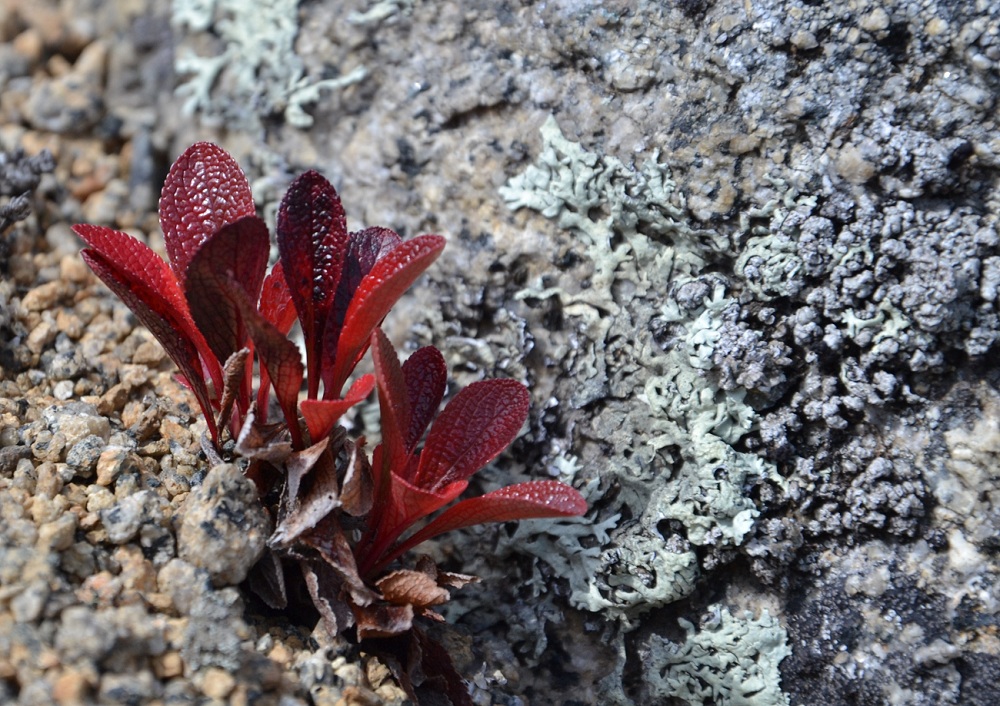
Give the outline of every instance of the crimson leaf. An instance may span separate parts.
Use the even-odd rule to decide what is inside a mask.
[[[405,467],[409,452],[404,435],[411,425],[410,401],[405,378],[396,353],[392,345],[380,328],[376,327],[372,335],[372,355],[378,387],[378,391],[383,452],[387,454],[385,467],[378,470],[382,478],[389,469],[394,468],[399,472]]]
[[[277,262],[272,268],[264,280],[260,297],[259,310],[265,319],[274,325],[283,335],[287,335],[296,320],[296,314],[284,276],[280,262]],[[258,414],[262,415],[262,421],[266,422],[266,412],[268,408],[271,384],[267,369],[262,367],[259,372],[259,385],[257,397],[257,406]]]
[[[320,379],[321,350],[326,322],[336,294],[348,245],[345,214],[339,197],[331,184],[318,172],[310,170],[301,175],[291,184],[280,205],[277,221],[277,243],[286,281],[302,327],[307,357],[309,397],[316,398]]]
[[[257,302],[266,270],[270,247],[268,230],[263,221],[255,216],[248,216],[222,227],[213,237],[202,244],[190,259],[184,283],[184,289],[192,317],[218,359],[223,361],[246,344],[247,332],[237,305],[227,294],[226,288],[229,280],[234,280],[243,290],[250,302]]]
[[[340,417],[352,407],[365,399],[375,386],[375,377],[369,374],[360,377],[352,385],[343,399],[321,400],[303,400],[300,407],[312,440],[319,439],[329,434]]]
[[[260,297],[259,310],[266,319],[277,327],[283,334],[287,334],[291,329],[296,319],[296,312],[291,300],[291,295],[284,277],[283,269],[279,261],[272,268],[264,280]]]
[[[332,377],[334,365],[334,359],[347,311],[363,278],[369,273],[376,262],[384,257],[402,242],[398,234],[388,228],[372,227],[359,231],[350,233],[344,265],[334,301],[323,335],[324,359],[321,366],[321,375],[324,386],[324,396],[329,397],[335,396]]]
[[[447,369],[444,359],[439,350],[430,345],[416,350],[402,365],[402,372],[405,379],[410,409],[409,425],[404,431],[404,442],[408,453],[412,453],[436,413],[444,394],[447,376]]]
[[[94,272],[135,314],[157,339],[185,377],[201,407],[213,440],[218,442],[218,431],[215,423],[211,396],[204,377],[206,367],[218,391],[222,388],[221,368],[192,321],[177,283],[167,264],[146,246],[126,234],[97,226],[78,225],[73,228],[92,247],[82,251],[81,256]]]
[[[444,238],[436,235],[422,235],[401,243],[381,259],[377,261],[367,275],[362,279],[346,313],[343,327],[338,340],[329,386],[325,391],[325,395],[336,395],[365,351],[371,333],[403,293],[440,254],[445,244]]]
[[[407,539],[386,556],[382,563],[388,563],[408,550],[435,536],[450,531],[479,524],[529,519],[576,516],[584,514],[588,508],[586,502],[580,493],[567,484],[552,480],[526,482],[504,487],[481,496],[464,500],[447,509],[430,523]]]
[[[224,226],[246,216],[255,215],[255,208],[247,178],[231,155],[213,143],[199,142],[192,145],[179,156],[170,169],[161,192],[159,211],[166,249],[174,272],[180,280],[184,279],[188,264],[200,245]]]
[[[492,460],[514,440],[528,414],[530,397],[525,387],[519,382],[508,379],[496,379],[476,382],[463,389],[452,399],[434,422],[420,457],[420,462],[413,479],[414,485],[432,490],[453,482],[466,479]]]
[[[304,370],[298,349],[293,342],[251,304],[243,287],[230,277],[225,284],[226,296],[238,309],[256,349],[261,365],[274,386],[276,398],[285,417],[295,449],[303,449],[303,441],[298,422],[297,402],[304,375]]]

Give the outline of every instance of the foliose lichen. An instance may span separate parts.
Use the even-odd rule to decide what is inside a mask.
[[[246,11],[245,5],[237,0],[176,0],[172,5],[172,24],[181,39],[175,63],[177,73],[188,78],[176,90],[184,100],[184,110],[189,113],[198,112],[208,120],[233,121],[248,126],[257,124],[261,116],[281,114],[290,125],[301,128],[309,127],[314,120],[304,107],[318,101],[322,90],[334,90],[362,81],[368,73],[361,65],[342,76],[322,79],[307,76],[303,62],[296,53],[294,44],[298,29],[298,0],[262,0],[256,3],[252,12]],[[212,55],[194,49],[195,40],[221,40],[221,47]]]
[[[547,546],[538,555],[550,562],[559,550],[565,555],[574,606],[629,620],[637,614],[690,595],[700,571],[695,546],[740,546],[760,513],[746,490],[765,479],[782,485],[773,465],[733,447],[754,424],[757,415],[745,399],[747,391],[738,380],[724,386],[709,372],[718,367],[717,352],[737,304],[723,279],[706,273],[710,261],[732,249],[726,236],[694,227],[667,166],[658,162],[656,153],[636,170],[613,157],[602,157],[565,138],[551,117],[542,128],[543,150],[537,161],[500,190],[510,208],[530,208],[554,220],[570,234],[592,267],[587,285],[571,291],[565,286],[525,289],[520,296],[538,298],[558,297],[564,314],[574,319],[588,355],[575,362],[578,383],[572,405],[579,406],[608,398],[641,400],[647,413],[632,411],[635,427],[616,421],[631,448],[614,451],[614,462],[606,472],[625,488],[610,504],[606,517],[626,515],[634,519],[597,536],[598,546],[573,548],[579,537],[562,536],[558,541],[534,540]],[[668,332],[669,345],[658,342],[656,333]],[[621,296],[623,285],[632,296]]]
[[[647,703],[662,703],[667,699],[676,699],[689,704],[713,704],[717,706],[788,706],[789,698],[781,692],[779,663],[791,654],[785,631],[776,619],[765,611],[756,619],[750,612],[736,618],[724,607],[714,606],[699,627],[684,619],[678,620],[687,634],[683,642],[675,643],[656,635],[652,636],[643,649],[643,663],[646,667]]]

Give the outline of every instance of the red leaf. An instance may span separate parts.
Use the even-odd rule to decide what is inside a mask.
[[[435,536],[450,531],[479,524],[517,520],[575,516],[584,514],[588,508],[586,502],[580,493],[567,484],[552,480],[526,482],[504,487],[484,495],[464,500],[447,509],[433,521],[399,545],[386,558],[383,563],[388,563],[410,549]]]
[[[292,303],[291,294],[286,283],[281,263],[277,262],[264,280],[260,297],[259,310],[265,318],[277,327],[282,333],[287,335],[296,319],[296,312]]]
[[[371,527],[359,546],[362,574],[368,576],[376,572],[399,553],[395,553],[389,558],[382,558],[397,540],[413,523],[445,506],[464,492],[468,485],[468,480],[459,480],[435,490],[431,490],[415,486],[395,474],[390,474],[390,482],[385,496],[381,496],[381,488],[377,488],[376,504],[370,517]],[[380,455],[377,447],[373,466],[376,470]]]
[[[181,306],[174,306],[180,294],[176,283],[163,261],[153,256],[167,272],[169,279],[154,277],[144,281],[97,249],[84,249],[80,255],[99,278],[131,309],[139,320],[151,332],[178,367],[196,398],[206,419],[210,435],[215,443],[219,442],[211,398],[205,381],[202,359],[199,353],[199,343],[211,357],[207,345],[197,332],[181,299]],[[218,361],[213,357],[204,362],[214,373],[218,391],[222,388],[222,376]],[[163,285],[168,295],[160,291],[158,285]],[[198,343],[194,340],[193,335],[198,335]],[[81,226],[76,226],[78,234]]]
[[[348,246],[345,214],[340,199],[332,185],[316,171],[306,171],[291,184],[280,205],[277,221],[277,242],[286,281],[302,326],[307,355],[309,398],[316,398],[320,379],[319,368],[324,329],[337,292]]]
[[[367,374],[357,379],[352,385],[343,399],[329,400],[319,400],[311,399],[303,400],[300,407],[308,428],[311,439],[316,440],[323,438],[329,434],[338,420],[352,407],[367,398],[376,385],[374,376]]]
[[[298,349],[276,326],[265,318],[251,303],[240,285],[230,278],[225,285],[229,299],[237,306],[257,351],[258,358],[274,387],[276,398],[284,415],[296,450],[304,447],[298,421],[298,395],[304,376],[304,369]]]
[[[372,227],[349,234],[349,244],[344,265],[333,306],[323,334],[324,359],[321,365],[321,375],[324,386],[324,396],[330,397],[335,396],[332,386],[332,378],[335,356],[346,313],[358,287],[365,276],[369,273],[376,262],[384,257],[402,242],[400,237],[394,231],[379,227]]]
[[[219,146],[206,142],[199,142],[192,145],[173,163],[164,183],[159,204],[160,220],[167,252],[173,270],[182,282],[191,258],[202,243],[224,226],[246,216],[255,215],[255,208],[247,178],[234,159]]]
[[[452,399],[434,422],[420,457],[420,463],[413,480],[414,485],[432,490],[457,480],[464,480],[491,461],[513,441],[527,417],[530,397],[525,387],[517,381],[506,379],[478,381],[463,389]]]
[[[375,263],[371,270],[362,280],[348,308],[338,342],[328,389],[325,393],[337,394],[366,349],[371,331],[378,325],[401,295],[440,254],[445,244],[444,238],[436,235],[423,235],[401,243],[387,255]]]
[[[372,356],[378,388],[383,453],[387,453],[388,468],[400,473],[405,467],[409,451],[404,434],[411,424],[411,412],[408,392],[405,379],[395,349],[380,328],[376,327],[372,335]],[[386,468],[377,470],[384,475]]]
[[[218,359],[223,361],[246,344],[247,332],[237,305],[228,295],[228,281],[234,281],[241,287],[250,302],[257,302],[266,270],[270,247],[268,230],[263,221],[255,216],[249,216],[222,227],[216,235],[202,244],[190,259],[184,286],[187,302],[194,320]]]
[[[291,300],[291,296],[284,278],[281,263],[277,262],[264,280],[260,297],[259,310],[265,319],[276,326],[279,332],[287,336],[296,319],[296,312]],[[271,383],[267,370],[262,367],[259,372],[260,379],[257,398],[257,406],[258,414],[262,415],[262,421],[266,422],[266,412],[268,408]]]
[[[404,441],[408,453],[412,453],[438,410],[445,391],[447,376],[447,369],[444,359],[439,350],[430,345],[416,350],[402,365],[402,372],[405,380],[410,409],[410,417],[409,426],[404,430]]]

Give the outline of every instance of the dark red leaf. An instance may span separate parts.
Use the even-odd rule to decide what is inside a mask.
[[[277,221],[277,242],[285,278],[302,327],[306,349],[310,398],[316,398],[320,379],[319,369],[324,328],[335,298],[348,247],[346,219],[340,199],[332,185],[316,171],[306,171],[291,184],[280,205]]]
[[[433,521],[395,548],[385,560],[386,564],[410,549],[435,536],[450,531],[479,524],[517,520],[575,516],[584,514],[588,508],[586,502],[580,493],[567,484],[552,480],[525,482],[504,487],[481,496],[464,500],[447,509]]]
[[[338,341],[328,392],[337,395],[367,347],[371,333],[403,293],[440,254],[445,244],[444,238],[436,235],[422,235],[401,243],[374,265],[371,270],[362,280],[349,306]]]
[[[367,398],[375,386],[375,379],[373,375],[367,374],[356,380],[349,389],[344,398],[332,400],[320,400],[308,399],[301,401],[301,411],[309,430],[310,438],[315,439],[323,438],[329,434],[338,420],[352,407]]]
[[[333,306],[323,336],[324,357],[321,374],[324,386],[324,397],[335,397],[332,387],[332,378],[335,355],[345,316],[356,291],[362,280],[371,270],[375,263],[384,257],[402,242],[400,237],[392,230],[379,227],[373,227],[350,233],[348,250]]]
[[[192,317],[218,359],[223,362],[247,343],[247,330],[237,305],[228,295],[228,282],[233,281],[241,287],[249,302],[257,302],[266,270],[270,247],[268,230],[263,221],[255,216],[249,216],[224,226],[210,239],[205,241],[190,258],[183,287]]]
[[[192,336],[197,336],[201,347],[211,356],[208,346],[197,332],[181,299],[181,306],[175,306],[180,294],[176,282],[169,273],[166,263],[154,256],[168,272],[169,280],[153,276],[150,281],[140,279],[95,249],[85,249],[80,253],[83,259],[100,279],[133,311],[138,319],[151,332],[178,367],[201,407],[213,441],[218,444],[218,430],[215,422],[212,401],[206,383],[198,344]],[[213,357],[204,362],[213,371],[217,390],[222,388],[222,374],[217,360]],[[170,293],[166,296],[156,287],[161,284]]]
[[[225,284],[228,297],[238,308],[249,334],[255,345],[258,357],[274,387],[276,398],[284,415],[296,450],[304,447],[298,421],[298,395],[304,376],[304,369],[298,349],[275,325],[266,319],[251,303],[240,285],[231,279]]]
[[[372,356],[378,388],[383,453],[388,454],[387,461],[388,467],[399,473],[405,468],[409,451],[407,447],[405,432],[410,427],[411,413],[406,381],[395,350],[390,342],[380,328],[376,327],[372,335]]]
[[[413,481],[414,485],[431,490],[459,480],[464,480],[491,461],[515,439],[528,414],[530,397],[525,387],[517,381],[506,379],[478,381],[463,389],[452,399],[434,422],[420,457],[420,462]]]
[[[159,204],[160,220],[167,252],[173,270],[179,279],[183,281],[189,261],[200,245],[224,226],[246,216],[255,215],[255,208],[247,178],[234,159],[223,149],[213,143],[199,142],[192,145],[173,163],[164,183]]]
[[[280,261],[273,266],[264,280],[260,297],[259,310],[265,319],[274,325],[280,333],[287,336],[296,319],[296,313],[291,300],[291,296],[284,278]],[[259,385],[257,399],[257,406],[258,414],[263,415],[262,421],[267,423],[266,414],[269,404],[271,382],[266,368],[261,368],[259,372]]]
[[[404,440],[408,454],[412,453],[438,410],[445,391],[447,376],[447,366],[439,350],[430,345],[416,350],[402,365],[402,372],[405,379],[410,408],[409,426],[404,430]]]
[[[296,319],[296,314],[280,261],[273,266],[264,280],[260,297],[259,310],[266,319],[277,327],[279,331],[286,335],[291,329]]]

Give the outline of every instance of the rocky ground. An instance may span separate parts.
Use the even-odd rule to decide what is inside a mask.
[[[988,0],[813,3],[808,0],[538,3],[260,0],[249,13],[235,0],[0,1],[0,703],[397,704],[404,696],[383,665],[300,616],[270,613],[242,588],[250,542],[267,529],[237,468],[209,466],[197,443],[204,424],[160,347],[82,264],[72,223],[110,224],[161,246],[155,203],[170,161],[195,139],[217,140],[244,165],[267,223],[292,176],[317,168],[339,188],[352,228],[383,224],[405,235],[440,231],[449,247],[385,323],[391,338],[405,350],[432,342],[444,352],[456,386],[486,377],[516,377],[532,389],[533,408],[525,434],[483,477],[477,491],[529,477],[560,477],[584,491],[593,509],[582,521],[485,528],[444,539],[435,550],[449,569],[483,576],[483,583],[456,593],[443,635],[478,704],[981,705],[999,703],[1000,377],[992,363],[999,344],[1000,10]],[[362,409],[355,427],[377,435],[377,420]]]

